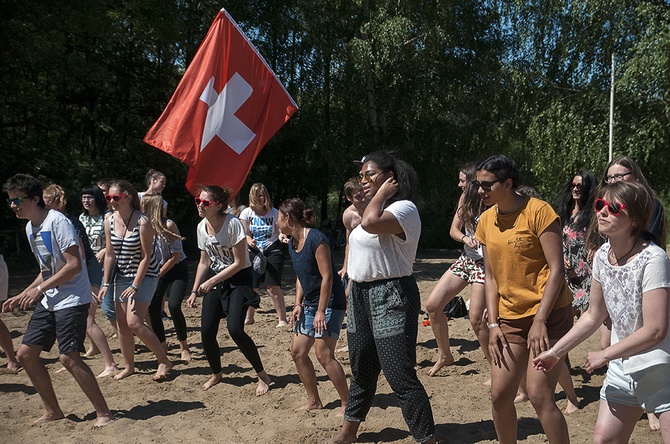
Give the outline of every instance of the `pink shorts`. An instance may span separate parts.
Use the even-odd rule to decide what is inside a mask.
[[[484,264],[483,259],[475,260],[472,259],[464,253],[450,266],[449,271],[457,277],[471,284],[476,283],[481,284],[485,284]]]

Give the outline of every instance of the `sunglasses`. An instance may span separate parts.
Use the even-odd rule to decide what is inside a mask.
[[[24,200],[29,198],[27,197],[16,197],[18,198],[6,199],[7,205],[11,207],[12,204],[17,207],[21,205],[23,201]]]
[[[371,182],[373,177],[381,173],[382,172],[376,172],[368,171],[362,174],[359,174],[357,178],[359,183],[363,183],[364,179],[367,182]]]
[[[627,173],[622,173],[611,175],[607,175],[605,178],[605,182],[608,183],[612,183],[624,180],[625,177],[632,174],[632,172],[625,172]]]
[[[570,187],[571,190],[582,190],[583,186],[582,184],[574,183],[572,183]]]
[[[219,202],[213,201],[211,201],[198,198],[195,198],[195,202],[196,206],[200,206],[201,205],[205,207],[208,207],[213,204],[217,204]]]
[[[128,195],[124,193],[122,194],[116,195],[106,194],[105,196],[105,200],[108,202],[113,202],[111,201],[117,202],[124,197]]]
[[[594,203],[594,208],[596,211],[600,211],[607,206],[608,213],[614,216],[618,216],[622,210],[626,208],[626,205],[621,203],[615,202],[610,202],[601,198],[597,198]]]
[[[498,180],[490,181],[482,181],[482,182],[475,180],[471,181],[471,185],[477,189],[481,188],[486,192],[492,191],[491,190],[493,185],[498,182],[502,182],[504,180],[502,179],[496,179]]]

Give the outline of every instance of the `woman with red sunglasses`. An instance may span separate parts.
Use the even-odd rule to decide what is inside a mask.
[[[105,220],[106,251],[104,261],[104,279],[97,299],[102,300],[111,286],[113,292],[117,317],[117,329],[121,351],[124,359],[125,367],[121,372],[115,375],[115,380],[120,380],[134,373],[134,334],[153,352],[158,361],[158,368],[152,379],[156,381],[164,379],[173,366],[167,357],[165,350],[154,333],[144,322],[158,282],[158,264],[153,253],[155,232],[146,216],[140,210],[140,204],[136,190],[128,181],[122,180],[112,184],[105,196],[111,207],[112,215]]]
[[[670,442],[670,338],[668,331],[670,300],[670,262],[665,251],[654,243],[647,231],[653,208],[653,196],[643,183],[621,181],[603,186],[594,205],[597,217],[598,231],[609,239],[596,253],[594,257],[590,307],[571,330],[550,349],[538,356],[534,361],[535,368],[545,372],[550,371],[565,354],[589,337],[609,317],[612,323],[611,346],[587,354],[586,370],[590,373],[603,366],[608,365],[607,375],[600,393],[599,412],[595,427],[595,442],[628,442],[636,423],[644,411],[658,415],[663,442]]]
[[[200,192],[195,200],[199,216],[204,219],[197,226],[198,247],[201,251],[191,294],[187,301],[188,307],[194,307],[197,295],[203,296],[201,320],[201,333],[203,348],[213,374],[203,386],[203,390],[208,390],[222,380],[221,354],[217,338],[220,320],[226,317],[228,333],[259,376],[255,395],[260,396],[268,392],[271,380],[264,368],[255,344],[244,330],[244,319],[248,307],[258,307],[261,298],[252,290],[252,269],[247,251],[245,231],[239,219],[225,212],[231,197],[230,191],[217,186],[205,186]]]

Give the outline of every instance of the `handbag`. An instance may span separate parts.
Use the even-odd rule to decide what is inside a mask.
[[[445,306],[444,312],[448,319],[463,317],[468,316],[468,311],[464,299],[460,296],[456,296]]]
[[[265,273],[267,264],[267,259],[263,253],[258,248],[254,247],[248,247],[249,254],[249,258],[251,262],[252,266],[252,270],[255,276],[258,277],[262,276]]]

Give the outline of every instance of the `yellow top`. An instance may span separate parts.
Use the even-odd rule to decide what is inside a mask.
[[[526,202],[514,213],[501,215],[497,213],[497,206],[493,206],[482,214],[475,234],[477,239],[485,246],[500,296],[499,309],[499,317],[505,319],[517,319],[535,315],[537,311],[546,286],[550,271],[539,238],[548,227],[559,218],[550,205],[543,201],[533,198],[527,198]],[[572,297],[564,280],[563,284],[553,309],[566,307],[572,303]]]

